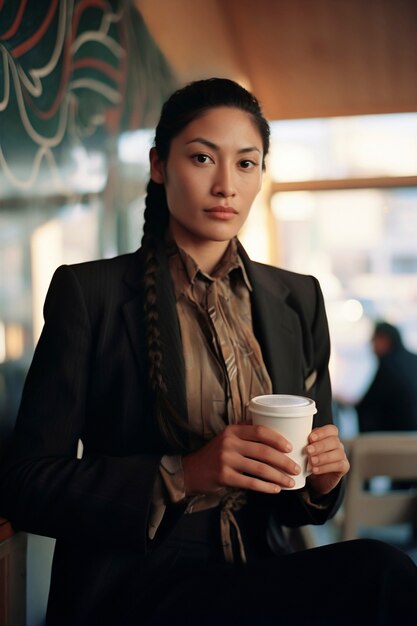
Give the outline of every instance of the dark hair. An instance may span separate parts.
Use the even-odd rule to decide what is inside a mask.
[[[152,388],[155,394],[157,419],[160,430],[173,450],[182,451],[186,448],[183,435],[187,432],[187,424],[183,416],[178,416],[167,397],[162,365],[163,348],[158,325],[159,318],[156,288],[158,265],[156,257],[156,248],[168,227],[169,214],[164,186],[149,180],[145,202],[144,225],[142,245],[146,252],[146,264],[144,277],[145,299],[145,314],[147,329],[147,339],[149,366],[149,375]],[[236,108],[249,114],[259,131],[263,145],[263,169],[269,148],[270,127],[263,114],[259,102],[250,92],[234,81],[223,78],[210,78],[193,82],[174,92],[163,105],[160,118],[156,128],[154,145],[159,159],[163,162],[167,161],[172,140],[191,122],[210,109],[218,107]]]

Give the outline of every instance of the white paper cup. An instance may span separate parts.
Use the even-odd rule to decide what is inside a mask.
[[[295,482],[295,486],[290,488],[284,487],[282,489],[299,489],[305,485],[306,478],[311,472],[307,466],[307,455],[304,449],[308,443],[308,436],[312,430],[313,416],[317,411],[315,403],[312,399],[301,396],[278,394],[256,396],[249,402],[249,411],[253,424],[266,426],[281,434],[292,444],[293,450],[287,455],[301,467],[300,475],[291,475]]]

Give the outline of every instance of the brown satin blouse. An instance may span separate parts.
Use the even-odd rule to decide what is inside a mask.
[[[196,433],[208,440],[224,429],[225,425],[240,423],[247,420],[246,410],[250,400],[255,395],[271,393],[271,382],[263,361],[259,345],[253,333],[250,297],[251,286],[238,253],[236,240],[232,240],[220,262],[210,275],[203,272],[189,255],[172,241],[168,245],[169,267],[173,281],[184,356],[188,415],[189,424]],[[220,521],[223,546],[226,561],[234,561],[230,536],[230,526],[234,526],[239,539],[240,559],[245,560],[244,548],[233,512],[245,505],[245,493],[240,490],[225,488],[215,494],[194,496],[187,505],[186,514],[220,505],[221,511]],[[149,531],[149,536],[153,538],[164,513],[166,498],[176,503],[185,497],[182,470],[180,458],[164,456],[161,462],[160,475],[162,480],[155,487]]]
[[[262,393],[270,393],[271,383],[263,361],[259,345],[253,334],[250,298],[251,287],[242,262],[238,254],[236,241],[232,240],[225,254],[211,275],[202,272],[191,257],[184,251],[172,245],[169,251],[169,265],[175,288],[176,306],[180,325],[185,367],[188,414],[189,422],[194,431],[209,439],[222,430],[226,424],[240,423],[246,420],[246,409],[251,398]]]

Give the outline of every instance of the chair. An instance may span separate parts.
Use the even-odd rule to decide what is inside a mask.
[[[341,540],[347,540],[360,537],[360,526],[374,527],[408,523],[417,525],[417,488],[389,490],[379,493],[365,487],[367,481],[377,476],[384,476],[394,480],[417,481],[417,432],[378,432],[361,434],[347,442],[347,453],[352,467],[348,475],[341,525]]]

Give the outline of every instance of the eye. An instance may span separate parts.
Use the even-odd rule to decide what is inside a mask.
[[[192,159],[198,164],[205,165],[214,162],[212,158],[208,155],[203,153],[198,153],[193,155],[192,154]]]
[[[254,161],[247,159],[246,159],[239,162],[239,166],[243,169],[247,170],[256,167],[259,164]]]

